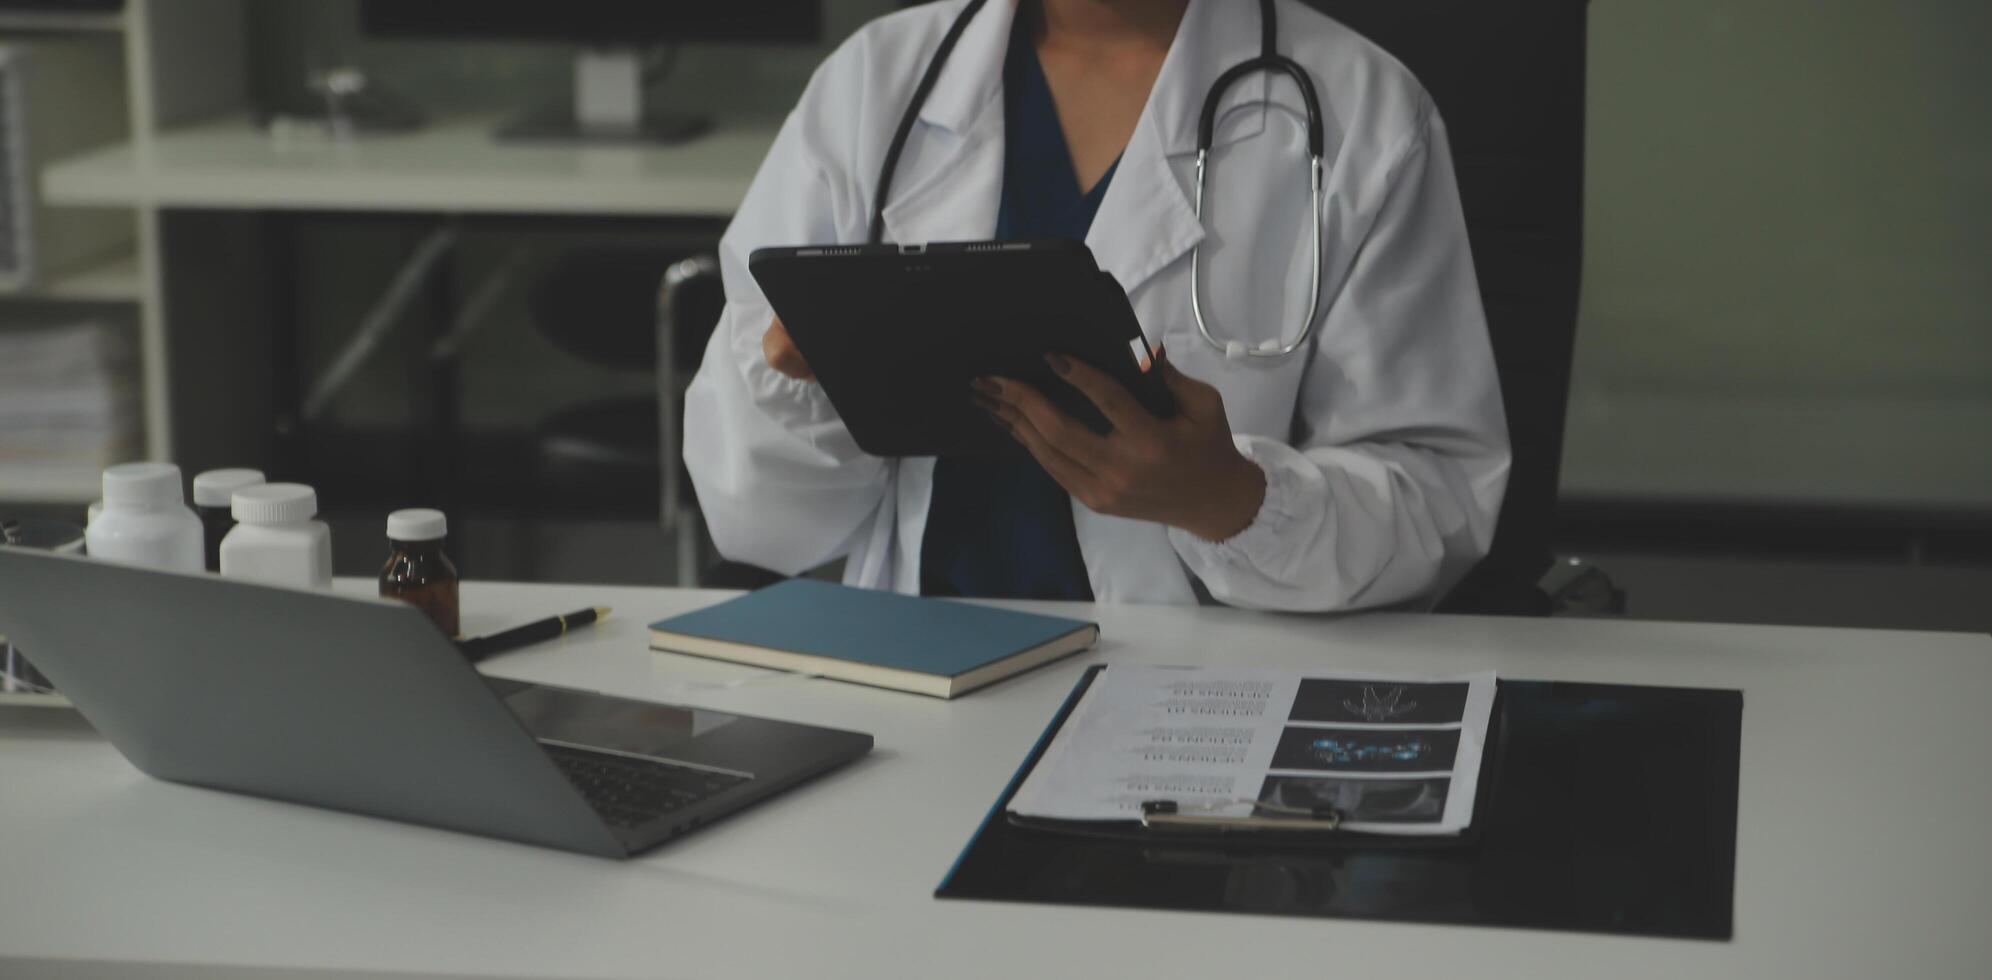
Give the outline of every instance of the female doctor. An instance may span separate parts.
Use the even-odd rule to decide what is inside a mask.
[[[720,247],[727,306],[687,398],[685,456],[715,543],[726,557],[792,574],[843,556],[847,583],[910,593],[1184,603],[1209,600],[1262,609],[1317,611],[1435,600],[1488,550],[1510,466],[1503,413],[1444,129],[1428,96],[1400,63],[1348,29],[1290,0],[947,0],[888,15],[863,28],[823,63],[783,126]],[[1100,406],[1115,428],[1104,438],[1065,417],[1030,385],[992,376],[968,391],[1038,462],[870,457],[857,448],[745,267],[760,246],[865,242],[876,219],[887,242],[1044,237],[1081,238],[1124,288],[1182,410],[1168,421],[1147,414],[1115,383],[1083,363],[1052,357],[1051,367]],[[1321,122],[1321,192],[1310,192],[1309,99],[1293,75],[1312,82]],[[1273,45],[1298,71],[1248,71],[1211,93],[1226,71]],[[900,131],[905,137],[883,200],[881,170]],[[915,94],[949,36],[955,41],[921,100]],[[1197,188],[1200,144],[1208,148],[1201,208]],[[1209,135],[1198,132],[1207,96],[1214,99]]]

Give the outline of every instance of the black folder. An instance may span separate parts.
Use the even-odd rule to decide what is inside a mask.
[[[1698,939],[1729,939],[1732,929],[1741,695],[1739,691],[1507,680],[1499,681],[1473,826],[1458,838],[1419,839],[1350,834],[1187,836],[1126,826],[1064,827],[1014,819],[1007,812],[1010,799],[1102,667],[1089,668],[937,890],[936,897],[1554,929]]]

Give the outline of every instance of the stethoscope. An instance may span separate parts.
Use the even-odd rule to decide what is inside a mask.
[[[1282,73],[1293,79],[1303,97],[1308,125],[1310,197],[1315,220],[1310,221],[1313,259],[1309,266],[1309,298],[1298,334],[1292,340],[1270,339],[1250,347],[1240,340],[1220,340],[1212,331],[1201,296],[1200,243],[1191,251],[1191,307],[1201,337],[1229,359],[1286,357],[1298,350],[1310,337],[1319,300],[1322,256],[1323,127],[1317,92],[1308,74],[1297,62],[1276,52],[1277,26],[1272,0],[1260,0],[1262,36],[1261,55],[1237,64],[1220,75],[1207,94],[1199,117],[1194,208],[1199,225],[1203,224],[1206,186],[1217,113],[1223,94],[1241,78],[1261,70]],[[870,220],[868,244],[880,244],[884,235],[884,212],[893,177],[906,141],[922,107],[959,38],[986,0],[971,0],[954,21],[929,62],[897,127],[880,172]]]

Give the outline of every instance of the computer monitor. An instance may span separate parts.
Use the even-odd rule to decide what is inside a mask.
[[[361,28],[369,36],[393,39],[470,39],[580,44],[585,47],[576,60],[574,96],[571,109],[532,115],[501,128],[500,137],[524,139],[583,139],[673,142],[695,137],[710,125],[708,118],[670,115],[644,109],[643,52],[664,44],[689,41],[811,43],[822,34],[822,0],[522,0],[500,3],[489,0],[361,0]]]

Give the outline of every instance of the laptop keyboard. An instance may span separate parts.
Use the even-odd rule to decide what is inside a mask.
[[[618,828],[635,828],[747,781],[749,777],[648,760],[641,760],[541,743],[542,747],[606,822]]]

